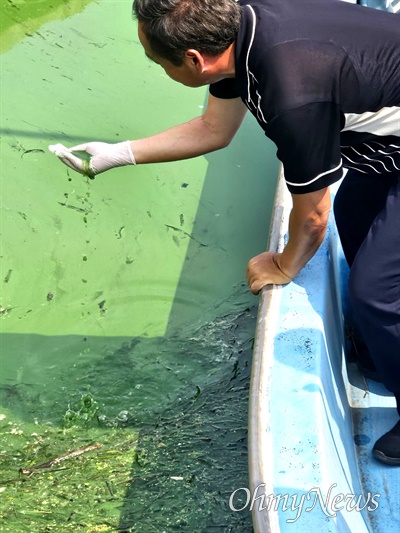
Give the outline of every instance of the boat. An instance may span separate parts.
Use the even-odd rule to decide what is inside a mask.
[[[249,488],[242,490],[241,508],[251,509],[255,533],[394,533],[400,529],[400,477],[397,468],[380,463],[372,455],[372,448],[376,440],[390,429],[398,420],[395,399],[383,385],[361,374],[355,361],[351,339],[351,313],[347,300],[348,267],[344,257],[332,213],[325,239],[315,256],[292,282],[285,286],[267,286],[261,290],[253,357],[249,405]],[[268,250],[280,252],[285,246],[291,202],[281,170],[273,210]],[[344,0],[395,13],[400,11],[400,0]],[[340,182],[331,188],[332,202]]]
[[[252,366],[249,408],[249,489],[242,494],[243,506],[252,511],[254,533],[312,533],[316,532],[389,533],[399,530],[400,518],[400,477],[397,468],[380,463],[370,454],[374,442],[398,421],[394,398],[383,385],[361,375],[355,362],[348,360],[349,345],[345,325],[351,319],[346,299],[346,289],[349,270],[343,254],[334,220],[331,216],[326,237],[319,250],[294,281],[285,286],[267,286],[261,291]],[[286,239],[291,200],[281,173],[277,189],[270,231],[269,250],[282,251]],[[338,186],[331,188],[332,201]]]

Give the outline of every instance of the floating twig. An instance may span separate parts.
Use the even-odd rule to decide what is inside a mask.
[[[209,246],[201,242],[192,235],[181,229],[171,225],[165,224],[164,225],[164,226],[176,232],[179,232],[183,234],[196,242],[201,246],[203,247],[207,247]]]
[[[24,155],[31,153],[45,153],[45,150],[41,149],[29,149],[31,150],[26,150],[22,153],[21,157],[22,159]]]
[[[28,468],[20,468],[19,473],[23,475],[31,476],[35,471],[41,469],[50,468],[64,461],[81,455],[87,452],[92,451],[101,447],[101,444],[94,444],[82,449],[76,450],[59,457],[51,460],[42,464],[33,466]]]
[[[91,211],[87,209],[82,208],[77,206],[71,205],[64,202],[56,202],[60,205],[67,208],[75,210],[79,212],[85,213],[86,215],[90,213]]]
[[[114,493],[112,489],[111,485],[106,479],[105,483],[108,490],[111,496],[114,497]]]

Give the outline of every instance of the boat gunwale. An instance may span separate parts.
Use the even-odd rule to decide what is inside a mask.
[[[273,357],[273,347],[274,337],[267,332],[273,331],[279,317],[270,311],[279,307],[282,286],[268,285],[261,290],[253,354],[249,399],[248,447],[249,451],[249,482],[251,498],[251,506],[254,533],[276,533],[280,532],[278,513],[276,509],[261,510],[261,505],[266,497],[274,492],[272,483],[273,475],[273,449],[272,436],[269,425],[270,421],[270,399],[269,395]],[[291,209],[291,201],[289,193],[286,187],[281,165],[271,219],[270,233],[267,250],[277,252],[282,251]]]

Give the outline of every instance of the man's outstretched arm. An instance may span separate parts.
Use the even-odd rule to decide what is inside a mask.
[[[265,252],[256,256],[249,261],[247,269],[247,279],[251,290],[255,295],[267,284],[284,284],[290,282],[306,264],[316,252],[322,242],[326,232],[331,204],[329,187],[312,193],[292,195],[293,205],[289,220],[289,239],[283,253]]]
[[[232,140],[243,120],[247,109],[240,98],[228,99],[220,99],[209,95],[207,107],[203,115],[195,118],[186,123],[176,126],[156,135],[131,142],[131,147],[137,163],[149,163],[173,161],[191,158],[226,147]]]
[[[113,168],[126,165],[174,161],[196,157],[223,148],[229,144],[241,125],[247,109],[240,98],[228,99],[220,99],[209,95],[207,107],[204,114],[185,123],[171,128],[161,133],[142,139],[113,144],[96,142],[89,142],[69,149],[59,145],[49,147],[64,163],[78,172],[92,176]],[[74,151],[86,151],[91,157],[89,164],[75,155]]]

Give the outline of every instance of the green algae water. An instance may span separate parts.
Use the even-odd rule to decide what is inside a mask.
[[[231,146],[226,150],[189,161],[117,169],[89,180],[65,168],[46,148],[57,141],[69,146],[91,140],[113,142],[146,136],[198,115],[206,103],[207,89],[188,89],[169,80],[160,68],[145,59],[131,15],[131,1],[6,0],[1,2],[1,73],[0,366],[0,530],[19,533],[48,531],[205,532],[220,531],[251,532],[251,517],[248,511],[235,513],[229,509],[229,496],[235,489],[247,486],[247,402],[257,299],[249,294],[244,275],[248,259],[265,248],[277,173],[273,149],[249,116]],[[72,452],[89,450],[75,456]]]

